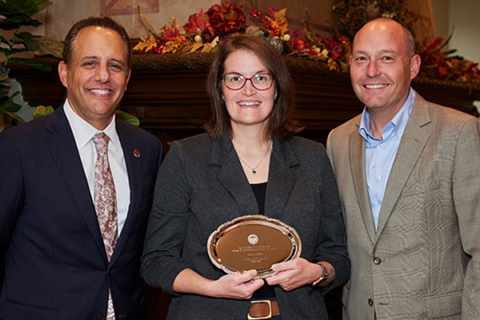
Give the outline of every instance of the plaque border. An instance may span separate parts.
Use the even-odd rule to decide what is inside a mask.
[[[262,215],[245,215],[226,222],[221,225],[211,233],[207,241],[207,250],[209,258],[214,265],[228,274],[239,274],[244,272],[241,270],[235,271],[233,267],[229,268],[217,260],[217,258],[214,254],[216,242],[220,239],[222,235],[231,230],[236,225],[240,225],[241,222],[250,221],[257,221],[264,225],[274,228],[280,231],[288,237],[292,243],[292,251],[288,257],[284,260],[279,262],[288,261],[300,257],[302,250],[302,243],[297,231],[291,226],[277,219]],[[264,279],[275,274],[277,272],[269,268],[267,269],[258,271],[255,279]]]

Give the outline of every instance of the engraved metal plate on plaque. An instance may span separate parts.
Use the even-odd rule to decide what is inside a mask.
[[[263,215],[246,215],[227,222],[218,227],[210,236],[207,243],[207,250],[211,261],[219,268],[228,273],[240,273],[252,269],[257,269],[257,279],[267,278],[275,273],[270,267],[276,263],[287,261],[299,257],[302,249],[300,237],[294,228],[276,219],[270,218]]]

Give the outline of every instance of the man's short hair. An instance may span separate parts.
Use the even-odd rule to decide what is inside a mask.
[[[79,32],[84,28],[92,26],[96,26],[116,31],[121,37],[125,45],[127,52],[127,63],[129,70],[131,65],[131,54],[130,50],[129,37],[127,33],[124,28],[112,19],[108,17],[89,17],[89,18],[81,20],[74,24],[68,33],[65,39],[63,53],[63,59],[65,63],[69,66],[72,58],[73,45],[76,39]]]

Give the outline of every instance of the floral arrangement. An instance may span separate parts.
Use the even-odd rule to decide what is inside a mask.
[[[174,18],[157,32],[150,24],[144,15],[138,11],[149,33],[133,49],[137,51],[159,53],[159,54],[174,53],[210,52],[230,37],[243,33],[263,38],[274,46],[281,52],[294,56],[320,61],[326,63],[329,69],[339,72],[347,72],[351,50],[351,41],[357,32],[366,22],[379,17],[386,17],[394,19],[413,32],[413,25],[416,20],[415,14],[405,8],[404,0],[337,0],[332,10],[341,15],[338,26],[331,25],[334,33],[331,39],[318,34],[314,28],[307,10],[303,29],[290,31],[286,14],[287,8],[278,10],[270,6],[266,13],[255,10],[248,12],[255,24],[246,26],[246,15],[242,11],[242,7],[226,1],[212,6],[206,12],[202,9],[197,13],[190,15],[187,23],[182,26]],[[440,38],[419,52],[422,58],[422,67],[420,75],[441,80],[451,80],[465,82],[476,85],[480,85],[480,72],[478,68],[478,64],[460,57],[451,55],[454,51],[442,52],[449,39],[445,42]]]
[[[348,58],[350,51],[350,40],[336,32],[335,37],[330,39],[316,34],[307,13],[308,20],[305,24],[305,30],[293,30],[293,39],[290,33],[286,16],[287,7],[279,10],[270,6],[266,13],[255,10],[248,12],[254,21],[254,25],[246,26],[246,17],[240,7],[225,1],[221,5],[215,4],[205,12],[202,8],[199,13],[190,15],[187,23],[182,26],[178,24],[176,19],[172,16],[172,20],[156,32],[143,14],[139,13],[150,35],[142,37],[140,41],[133,49],[142,52],[150,52],[162,54],[173,53],[209,52],[228,38],[240,33],[248,34],[264,38],[280,51],[293,55],[327,62],[330,70],[346,71],[348,67]]]
[[[259,36],[256,32],[261,32],[261,36],[265,36],[271,38],[280,37],[284,41],[289,41],[290,37],[288,33],[288,22],[286,16],[287,8],[279,10],[274,9],[273,7],[269,6],[269,11],[267,15],[259,11],[255,10],[250,11],[250,15],[255,19],[257,25],[249,27],[251,34]]]
[[[451,36],[445,41],[439,37],[426,47],[420,54],[422,59],[421,70],[421,77],[434,78],[442,80],[453,80],[467,83],[473,85],[480,85],[480,70],[478,67],[479,64],[458,56],[452,56],[457,50],[442,51],[451,38]]]
[[[349,39],[339,33],[337,29],[334,28],[335,32],[333,38],[326,38],[316,33],[307,10],[306,11],[307,20],[303,20],[304,26],[305,26],[304,30],[295,30],[293,38],[293,52],[290,54],[294,55],[327,62],[329,69],[341,72],[347,72],[348,68],[349,58],[351,54],[351,43]]]
[[[162,27],[158,33],[153,28],[141,12],[140,15],[150,35],[141,38],[141,40],[133,49],[143,52],[168,53],[173,53],[180,52],[189,53],[197,51],[205,52],[209,52],[218,44],[219,40],[223,40],[245,29],[246,17],[240,7],[225,1],[220,5],[215,4],[205,12],[201,9],[199,13],[190,15],[187,22],[183,27],[179,25],[174,17],[171,22]]]
[[[336,2],[333,8],[333,11],[341,16],[339,23],[339,27],[342,33],[347,36],[351,40],[364,24],[377,18],[383,17],[390,18],[400,23],[411,32],[415,38],[415,35],[413,25],[417,19],[415,14],[407,9],[406,8],[403,0],[346,0],[348,1],[341,0]]]
[[[287,8],[277,10],[270,6],[268,13],[263,13],[257,10],[250,11],[250,14],[255,21],[255,25],[246,28],[245,33],[255,36],[263,38],[274,46],[278,51],[282,52],[288,50],[288,42],[291,38],[289,34],[288,23],[286,16]]]

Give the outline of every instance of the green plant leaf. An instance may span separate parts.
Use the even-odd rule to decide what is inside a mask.
[[[33,118],[36,119],[36,118],[50,114],[53,112],[54,112],[54,108],[51,106],[46,106],[40,105],[36,107],[33,113]]]
[[[0,72],[0,81],[2,81],[2,82],[6,80],[9,76],[8,77],[8,73],[4,73]]]
[[[1,43],[4,43],[8,45],[9,46],[11,46],[10,41],[0,34],[0,39]]]
[[[6,0],[4,1],[0,1],[0,12],[2,12],[2,15],[9,19],[13,16],[21,15],[25,15],[29,17],[44,9],[52,3],[48,0]]]
[[[13,100],[16,96],[20,94],[20,91],[17,91],[10,96],[6,96],[0,97],[0,114],[3,114],[7,112],[17,112],[21,107],[20,105],[15,103]]]
[[[28,26],[37,27],[42,24],[42,23],[35,19],[32,19],[32,16],[52,4],[49,0],[0,0],[0,10],[1,14],[5,19],[0,20],[0,29],[7,30],[13,30],[17,29],[22,26]]]
[[[32,19],[28,16],[24,15],[18,15],[16,16],[12,16],[11,18],[2,20],[0,22],[0,29],[7,30],[15,30],[23,26],[28,26],[37,27],[41,25],[41,24],[38,20]],[[0,11],[1,13],[1,8]]]
[[[10,64],[11,63],[17,63],[26,65],[40,70],[46,72],[50,72],[52,69],[51,65],[43,61],[41,61],[37,59],[21,58],[17,57],[13,57],[9,59]]]
[[[22,32],[16,34],[19,39],[23,40],[23,43],[28,50],[33,52],[39,48],[38,44],[36,43],[35,39],[40,38],[40,36],[37,36],[32,34],[28,32]]]
[[[2,52],[6,55],[9,56],[18,53],[28,51],[26,48],[19,49],[21,48],[12,49],[0,48],[0,52]]]
[[[47,37],[41,37],[39,38],[35,38],[34,40],[37,44],[38,45],[38,49],[34,51],[35,54],[40,56],[47,55],[51,55],[60,59],[62,59],[63,55],[63,46],[64,48],[63,42],[58,41]]]
[[[133,125],[138,126],[140,125],[140,120],[135,116],[129,113],[121,111],[122,110],[115,110],[115,114],[117,118],[127,122]]]

